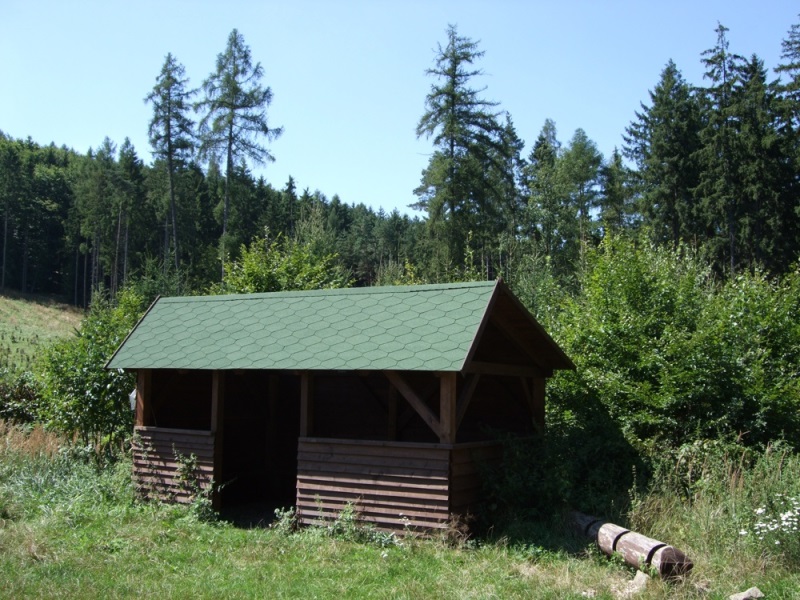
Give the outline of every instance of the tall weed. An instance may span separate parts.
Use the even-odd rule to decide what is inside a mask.
[[[130,474],[131,462],[126,456],[98,456],[94,448],[77,446],[66,438],[43,430],[39,427],[27,430],[0,422],[0,511],[6,518],[17,519],[57,515],[74,524],[98,510],[123,508],[132,504],[134,497]]]
[[[649,490],[644,496],[635,495],[629,515],[630,526],[678,546],[683,543],[708,562],[724,556],[727,563],[735,565],[737,560],[755,563],[761,561],[776,562],[791,570],[800,567],[800,535],[797,531],[800,507],[800,457],[785,444],[777,443],[759,451],[733,443],[717,441],[698,441],[664,453],[656,462]]]

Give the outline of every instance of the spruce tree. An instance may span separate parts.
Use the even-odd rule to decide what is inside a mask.
[[[599,180],[600,168],[603,161],[603,157],[592,140],[590,140],[583,129],[579,128],[575,132],[567,147],[561,156],[560,165],[562,172],[563,181],[566,186],[568,204],[573,215],[577,215],[579,231],[580,255],[582,256],[590,239],[593,235],[591,210],[598,205]]]
[[[615,146],[611,158],[601,166],[599,179],[601,191],[598,204],[600,209],[599,218],[605,234],[618,234],[626,230],[630,223],[632,217],[633,195],[630,184],[630,174],[623,161],[622,155]]]
[[[636,120],[625,129],[623,155],[634,162],[636,169],[633,174],[639,198],[639,208],[645,225],[649,227],[656,242],[662,243],[669,242],[676,248],[681,240],[688,241],[703,235],[705,227],[699,224],[699,216],[695,205],[694,190],[698,184],[697,152],[700,146],[701,117],[699,104],[674,62],[670,60],[663,70],[658,85],[649,93],[650,105],[641,104],[641,112],[636,112]]]
[[[742,202],[736,182],[736,125],[733,111],[734,91],[737,84],[742,57],[730,52],[726,26],[718,24],[716,46],[702,53],[702,61],[706,69],[704,76],[711,84],[702,91],[704,97],[705,123],[701,133],[702,148],[699,153],[701,168],[698,190],[701,198],[701,204],[709,229],[710,239],[707,243],[718,264],[727,263],[732,274],[735,270],[739,259],[737,242],[739,221],[742,210]]]

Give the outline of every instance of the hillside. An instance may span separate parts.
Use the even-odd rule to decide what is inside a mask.
[[[79,325],[83,314],[81,310],[66,304],[62,304],[44,296],[24,296],[16,294],[0,294],[0,369],[7,368],[11,370],[24,369],[29,365],[38,348],[50,341],[70,335]]]

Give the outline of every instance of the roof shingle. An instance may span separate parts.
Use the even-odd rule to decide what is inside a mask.
[[[496,282],[363,288],[223,296],[167,297],[158,299],[107,364],[108,368],[143,369],[173,368],[190,369],[398,370],[457,371],[462,369],[496,287]]]

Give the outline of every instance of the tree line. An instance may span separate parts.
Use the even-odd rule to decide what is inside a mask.
[[[575,281],[589,251],[610,234],[628,236],[672,248],[689,247],[709,261],[716,273],[726,276],[763,266],[770,274],[786,273],[800,253],[800,25],[794,24],[782,42],[782,61],[773,80],[759,56],[743,57],[729,50],[728,30],[719,24],[714,45],[699,57],[706,70],[703,85],[691,85],[671,60],[624,132],[622,146],[605,158],[582,128],[562,143],[554,121],[547,119],[527,154],[510,115],[476,86],[483,49],[451,25],[427,72],[432,81],[415,134],[431,140],[434,150],[415,193],[422,218],[386,212],[307,189],[299,191],[291,177],[279,187],[253,174],[250,167],[273,160],[268,144],[284,133],[267,119],[273,90],[263,82],[264,71],[237,30],[232,31],[209,76],[194,90],[177,58],[169,53],[145,101],[153,108],[149,137],[154,161],[146,165],[127,138],[118,146],[109,139],[85,154],[0,134],[0,208],[2,212],[0,288],[61,294],[77,305],[88,305],[97,289],[117,293],[132,277],[168,280],[171,294],[219,289],[242,256],[249,260],[263,250],[299,249],[306,260],[334,266],[357,285],[503,277],[512,282],[524,282],[545,266],[560,284]]]

